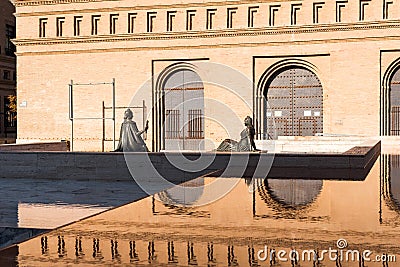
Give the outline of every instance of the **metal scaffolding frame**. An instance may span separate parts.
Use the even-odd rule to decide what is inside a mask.
[[[112,120],[113,122],[113,147],[115,151],[116,129],[116,124],[115,115],[116,111],[115,100],[115,78],[113,78],[112,82],[94,83],[74,83],[72,79],[69,85],[69,118],[71,122],[71,131],[70,150],[74,152],[74,121],[77,120]],[[74,115],[73,94],[74,90],[73,91],[74,86],[96,86],[99,85],[112,85],[112,116],[111,118],[99,117],[98,118],[94,117],[81,117],[75,118]]]

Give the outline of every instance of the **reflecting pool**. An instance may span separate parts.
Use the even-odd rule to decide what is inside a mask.
[[[117,181],[119,182],[89,180],[85,181],[48,179],[0,179],[0,248],[29,238],[40,233],[78,220],[101,212],[117,206],[131,202],[146,196],[146,195],[135,182]]]
[[[202,206],[193,206],[207,194],[198,190],[196,194],[183,195],[179,190],[171,189],[52,231],[10,248],[0,251],[0,266],[62,266],[71,265],[94,266],[115,265],[192,266],[308,266],[400,266],[400,245],[400,155],[381,155],[364,181],[327,180],[269,179],[254,182],[241,178],[230,192],[218,200]],[[187,189],[195,184],[213,184],[218,178],[206,177],[191,181]],[[226,184],[238,178],[223,178]],[[276,256],[270,257],[270,249],[274,249]],[[178,205],[183,202],[191,205]]]

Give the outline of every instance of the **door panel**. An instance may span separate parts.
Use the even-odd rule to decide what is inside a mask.
[[[323,91],[322,86],[318,78],[315,74],[308,70],[300,68],[288,68],[277,75],[270,84],[267,89],[267,94],[266,121],[264,131],[268,133],[269,138],[275,139],[279,136],[308,136],[323,132]]]
[[[181,70],[172,74],[167,80],[164,87],[165,99],[165,117],[164,122],[165,150],[200,150],[204,149],[204,90],[203,84],[199,77],[195,72],[188,70]]]

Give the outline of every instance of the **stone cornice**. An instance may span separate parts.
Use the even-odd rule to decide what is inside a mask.
[[[229,37],[266,36],[274,35],[295,34],[311,33],[351,31],[360,30],[388,29],[391,28],[400,28],[400,20],[391,20],[393,21],[366,22],[362,22],[347,24],[340,23],[336,24],[315,25],[297,26],[273,27],[261,28],[239,29],[227,29],[223,30],[183,32],[167,33],[147,33],[129,34],[107,35],[69,37],[47,38],[19,39],[14,40],[15,45],[20,46],[52,45],[63,44],[89,43],[131,41],[149,41],[184,39],[219,38]],[[340,37],[336,39],[341,39]]]
[[[234,1],[212,1],[208,2],[178,3],[159,5],[145,5],[130,7],[130,9],[134,8],[135,9],[155,9],[178,8],[196,7],[209,6],[223,6],[245,4],[257,4],[252,0],[238,0]],[[79,3],[102,2],[118,2],[121,0],[15,0],[15,7],[32,6],[48,5],[67,4]],[[302,0],[274,0],[273,3],[280,2],[291,2],[295,1],[298,2]],[[256,3],[271,3],[271,0],[260,0]]]
[[[366,37],[362,38],[360,37],[341,39],[316,39],[304,41],[269,42],[267,43],[224,43],[220,44],[198,45],[187,45],[165,46],[161,46],[149,47],[145,46],[131,47],[109,48],[100,48],[57,50],[35,51],[23,52],[15,53],[19,56],[27,56],[32,55],[41,56],[46,55],[69,54],[95,53],[118,52],[141,51],[154,51],[167,50],[198,49],[232,48],[243,47],[257,47],[269,45],[270,46],[293,45],[315,44],[338,43],[345,41],[346,42],[374,41],[389,40],[400,40],[400,36],[386,36],[382,37]]]

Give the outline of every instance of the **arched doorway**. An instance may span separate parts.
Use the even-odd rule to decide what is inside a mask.
[[[390,122],[389,126],[390,128],[389,135],[395,136],[399,136],[400,134],[400,67],[397,68],[397,69],[390,80],[390,97],[389,101],[390,105],[389,112]]]
[[[204,87],[200,77],[196,72],[188,69],[178,69],[167,76],[163,85],[164,97],[164,135],[164,150],[204,150]]]
[[[278,136],[312,136],[323,131],[323,89],[320,81],[316,74],[306,68],[298,66],[289,66],[278,71],[269,78],[264,89],[264,96],[267,100],[267,105],[264,106],[264,123],[263,132],[267,134],[268,139],[277,139]]]

